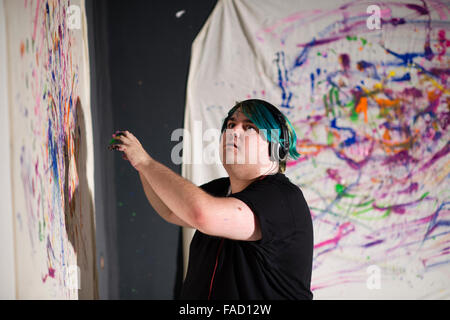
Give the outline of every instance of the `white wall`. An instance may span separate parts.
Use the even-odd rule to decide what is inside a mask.
[[[7,78],[7,57],[5,21],[4,0],[0,0],[0,135],[3,141],[2,156],[0,160],[0,245],[0,299],[15,299],[16,295],[15,288],[15,270],[14,266],[13,217],[11,187],[11,174],[10,149],[9,145],[13,142],[10,138]]]

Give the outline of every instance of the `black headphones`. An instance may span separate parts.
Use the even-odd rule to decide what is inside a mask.
[[[277,142],[270,142],[269,145],[269,150],[268,150],[271,161],[276,161],[280,162],[286,160],[289,152],[289,133],[284,116],[276,107],[269,103],[263,100],[257,99],[251,99],[249,100],[243,101],[240,103],[251,101],[264,105],[272,114],[278,122],[281,128],[280,140],[283,139],[283,143]],[[222,126],[221,133],[223,133],[226,128],[227,122],[231,114],[225,118]]]

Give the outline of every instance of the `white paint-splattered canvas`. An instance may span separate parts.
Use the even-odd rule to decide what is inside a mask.
[[[193,44],[191,66],[188,82],[185,126],[193,140],[185,142],[183,175],[198,185],[227,174],[220,164],[206,165],[201,158],[207,142],[202,133],[211,128],[219,129],[227,111],[237,102],[250,98],[260,98],[277,105],[295,127],[298,138],[297,149],[302,156],[297,160],[288,161],[286,175],[301,188],[311,209],[315,240],[312,281],[311,285],[315,299],[377,298],[392,299],[450,298],[450,235],[449,140],[450,99],[449,80],[450,13],[448,1],[435,0],[381,1],[267,0],[220,0]]]
[[[28,0],[6,0],[5,5],[8,46],[9,102],[11,133],[10,146],[11,150],[13,209],[14,213],[16,286],[17,299],[59,299],[96,298],[97,286],[95,258],[95,229],[93,199],[93,156],[89,85],[89,65],[84,1]]]

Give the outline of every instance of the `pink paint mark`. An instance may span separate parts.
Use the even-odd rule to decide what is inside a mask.
[[[338,170],[334,169],[332,169],[328,168],[326,171],[329,177],[339,183],[341,182],[341,176],[339,174]]]
[[[413,183],[407,188],[396,193],[401,194],[405,193],[410,194],[414,192],[417,192],[418,190],[418,183],[414,182],[416,183]]]
[[[427,169],[440,158],[446,155],[450,152],[450,142],[448,142],[442,149],[435,153],[433,157],[423,165],[420,169],[421,171]]]
[[[384,9],[380,10],[380,12],[381,18],[387,19],[385,18],[391,18],[392,16],[392,10],[389,8]]]
[[[322,11],[317,9],[315,10],[298,12],[291,15],[285,18],[280,20],[256,33],[256,39],[261,42],[264,42],[264,39],[261,33],[271,34],[273,37],[278,38],[277,33],[276,35],[275,29],[285,24],[294,22],[304,18],[312,16],[322,12]]]
[[[44,284],[49,276],[52,278],[55,278],[55,269],[54,269],[50,267],[48,269],[48,274],[45,275],[42,279],[43,283],[44,281]]]
[[[35,14],[34,23],[33,31],[33,35],[32,38],[34,42],[36,35],[37,24],[39,16],[40,0],[38,0],[37,3]]]
[[[439,1],[429,1],[430,4],[433,8],[438,14],[441,20],[447,20],[447,16],[445,12],[446,7],[445,4],[444,4]],[[448,10],[450,11],[449,9],[446,10]]]
[[[440,47],[440,51],[438,55],[438,58],[441,62],[443,57],[446,53],[447,48],[450,47],[450,40],[446,39],[446,34],[444,29],[440,29],[438,33],[438,40]]]
[[[341,239],[342,238],[355,230],[355,228],[353,224],[349,222],[347,222],[339,226],[337,234],[332,238],[319,243],[315,245],[314,246],[314,250],[315,249],[331,244],[333,244],[335,247],[337,244]]]

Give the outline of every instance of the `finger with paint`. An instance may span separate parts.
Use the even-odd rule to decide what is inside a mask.
[[[116,131],[116,133],[112,135],[114,137],[110,140],[108,148],[110,151],[113,150],[118,150],[120,144],[122,144],[122,141],[118,139],[115,139],[116,136],[126,135],[124,133],[120,131]]]

